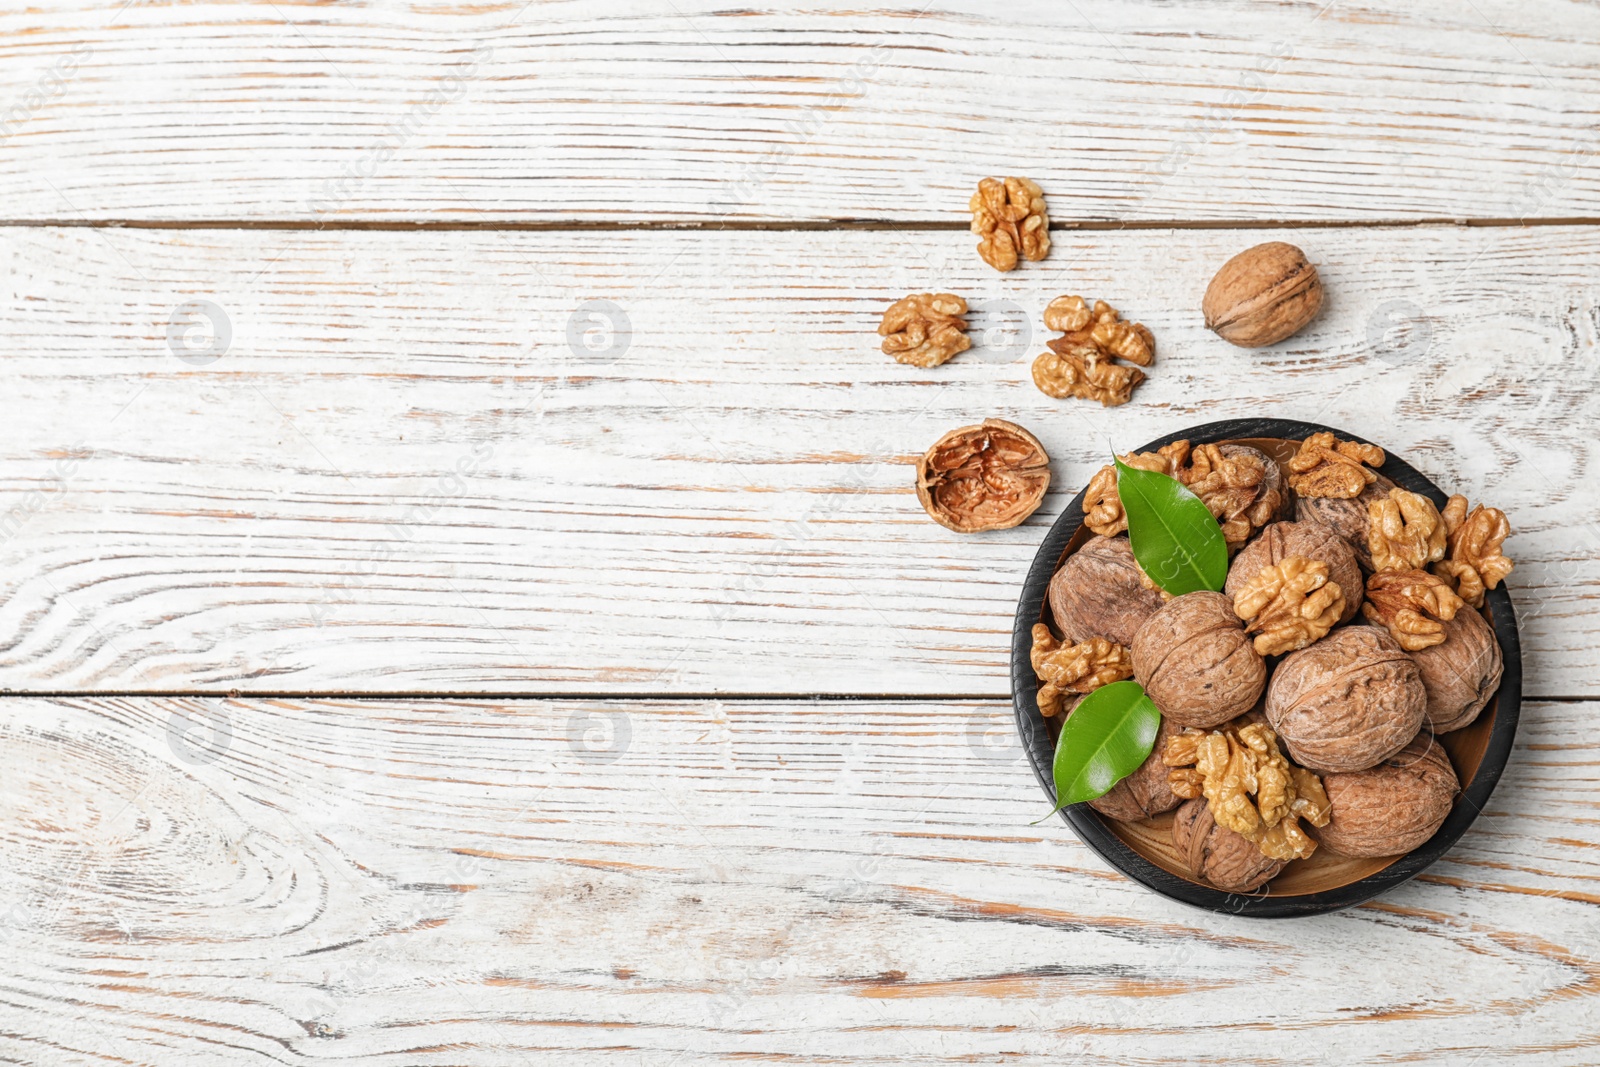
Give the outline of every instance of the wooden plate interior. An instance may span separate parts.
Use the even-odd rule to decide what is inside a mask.
[[[1255,896],[1292,897],[1319,893],[1355,883],[1395,863],[1401,856],[1361,859],[1340,856],[1320,847],[1309,859],[1293,861]],[[1135,853],[1171,874],[1199,885],[1173,847],[1171,836],[1172,812],[1140,823],[1121,822],[1097,814],[1093,815]],[[1471,725],[1436,738],[1449,755],[1463,788],[1476,776],[1492,734],[1499,701],[1498,692]],[[1299,442],[1276,438],[1238,438],[1233,442],[1258,448],[1283,464],[1298,451]],[[1056,569],[1094,535],[1081,525],[1056,562]],[[1041,610],[1041,620],[1054,626],[1047,596]],[[1060,724],[1051,720],[1048,727],[1053,742],[1059,734]],[[1493,626],[1493,613],[1485,610],[1484,616]]]

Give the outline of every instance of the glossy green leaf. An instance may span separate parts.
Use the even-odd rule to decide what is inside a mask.
[[[1132,551],[1141,568],[1159,587],[1176,596],[1202,590],[1222,591],[1227,574],[1228,562],[1227,546],[1218,523],[1204,503],[1176,479],[1165,474],[1132,468],[1117,458],[1118,492],[1127,518]]]
[[[1053,774],[1057,800],[1056,812],[1068,805],[1090,800],[1105,794],[1123,778],[1135,771],[1151,753],[1160,725],[1161,713],[1136,681],[1122,681],[1105,685],[1086,696],[1071,713],[1062,727],[1054,757]]]

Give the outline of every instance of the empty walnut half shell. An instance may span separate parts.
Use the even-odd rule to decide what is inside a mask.
[[[992,418],[978,425],[963,427],[945,434],[918,461],[917,497],[929,515],[946,528],[963,533],[1005,529],[1021,524],[1039,507],[1050,482],[1049,457],[1037,438],[1018,424]]]

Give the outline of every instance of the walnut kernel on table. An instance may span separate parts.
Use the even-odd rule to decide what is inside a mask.
[[[1408,652],[1415,652],[1443,643],[1446,637],[1444,624],[1454,618],[1465,605],[1444,580],[1421,570],[1375,572],[1367,581],[1363,611],[1369,622],[1386,627],[1395,640]]]
[[[920,293],[907,296],[895,302],[884,313],[878,332],[883,338],[882,351],[901,363],[926,368],[937,367],[971,346],[964,317],[969,309],[966,300],[949,293]]]
[[[1105,406],[1118,406],[1129,401],[1134,388],[1146,378],[1142,370],[1116,362],[1119,357],[1147,367],[1154,359],[1154,339],[1149,329],[1140,324],[1122,322],[1116,310],[1100,300],[1091,309],[1081,296],[1062,296],[1051,302],[1044,315],[1048,327],[1064,331],[1062,336],[1046,343],[1050,350],[1036,358],[1032,368],[1033,381],[1042,392],[1059,399],[1070,397],[1097,400]]]
[[[1255,843],[1265,855],[1277,860],[1306,859],[1317,846],[1298,824],[1302,817],[1318,828],[1329,823],[1330,803],[1316,774],[1290,764],[1279,749],[1275,732],[1264,723],[1235,721],[1211,733],[1191,730],[1169,739],[1162,761],[1170,768],[1169,782],[1174,794],[1190,799],[1204,796],[1217,823]]]
[[[1321,432],[1305,438],[1297,454],[1288,462],[1290,486],[1303,497],[1354,498],[1376,479],[1376,473],[1368,468],[1381,466],[1386,459],[1383,450],[1377,446],[1348,441],[1339,442],[1331,432]]]
[[[1114,464],[1107,464],[1094,475],[1086,488],[1083,504],[1086,525],[1096,534],[1109,537],[1126,531],[1128,527],[1117,486],[1117,470]],[[1120,457],[1123,463],[1133,468],[1165,474],[1176,478],[1188,458],[1190,447],[1188,440],[1181,440],[1162,447],[1157,452],[1129,453]]]
[[[1466,497],[1453,494],[1441,514],[1447,533],[1448,558],[1434,564],[1434,572],[1449,581],[1462,600],[1476,608],[1482,608],[1485,591],[1493,589],[1515,568],[1513,562],[1502,553],[1503,544],[1511,531],[1504,511],[1479,505],[1468,514]]]
[[[955,430],[942,436],[918,461],[916,495],[929,515],[946,528],[963,533],[1005,529],[1021,524],[1039,507],[1050,482],[1049,457],[1036,437],[1020,426],[1004,420],[994,419]]]
[[[1030,659],[1035,674],[1043,684],[1037,697],[1041,715],[1052,718],[1062,710],[1064,693],[1085,694],[1110,683],[1128,678],[1133,674],[1128,649],[1102,638],[1093,638],[1078,644],[1063,643],[1052,635],[1048,626],[1041,623],[1033,626]]]
[[[1397,487],[1391,489],[1385,499],[1373,500],[1369,505],[1368,545],[1374,571],[1399,571],[1417,569],[1442,559],[1446,549],[1446,526],[1436,507],[1424,496]]]
[[[1254,635],[1254,648],[1261,655],[1278,655],[1304,648],[1325,636],[1340,619],[1345,607],[1344,592],[1338,583],[1330,580],[1328,565],[1323,561],[1291,556],[1260,570],[1242,584],[1234,595],[1234,610],[1247,624],[1246,630]]]
[[[1017,266],[1019,255],[1031,261],[1043,260],[1050,249],[1049,222],[1044,196],[1040,187],[1029,179],[1017,177],[1000,179],[990,177],[982,179],[968,204],[972,213],[971,232],[980,236],[978,251],[984,261],[1001,272],[1009,272]]]

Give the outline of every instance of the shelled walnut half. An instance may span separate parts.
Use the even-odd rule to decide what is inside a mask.
[[[1107,464],[1096,473],[1085,490],[1083,505],[1086,525],[1095,533],[1108,537],[1127,531],[1128,526],[1118,490],[1117,470],[1114,464]],[[1162,447],[1157,452],[1129,453],[1119,457],[1127,466],[1177,477],[1184,466],[1190,451],[1188,440],[1181,440]]]
[[[1055,638],[1048,626],[1041,623],[1033,626],[1030,661],[1036,675],[1043,684],[1038,693],[1037,699],[1041,714],[1047,718],[1061,713],[1064,693],[1085,694],[1113,682],[1129,678],[1133,674],[1129,650],[1098,636],[1077,644],[1066,644]]]
[[[1116,362],[1118,358],[1146,367],[1154,358],[1154,340],[1150,330],[1141,324],[1123,322],[1116,310],[1100,300],[1091,308],[1081,296],[1070,295],[1057,298],[1046,309],[1044,320],[1049,328],[1063,331],[1062,336],[1047,342],[1050,351],[1038,356],[1031,371],[1037,388],[1057,399],[1069,397],[1098,400],[1105,406],[1117,406],[1128,402],[1134,388],[1146,378],[1142,370]]]
[[[984,261],[1001,272],[1009,272],[1018,265],[1019,255],[1031,261],[1043,260],[1050,249],[1049,220],[1043,192],[1037,184],[1026,178],[1008,177],[1001,179],[991,177],[982,179],[969,202],[972,218],[970,230],[980,237],[978,252]]]
[[[1396,487],[1389,491],[1387,498],[1372,500],[1369,505],[1368,545],[1374,571],[1406,571],[1424,567],[1443,558],[1446,548],[1446,526],[1436,507],[1424,496]]]
[[[1463,600],[1452,591],[1445,580],[1421,570],[1375,572],[1367,581],[1363,611],[1369,622],[1386,627],[1395,640],[1408,652],[1416,652],[1442,643],[1446,640],[1445,625],[1465,606]]]
[[[1339,622],[1345,607],[1345,595],[1340,585],[1330,579],[1328,563],[1290,555],[1277,563],[1264,567],[1240,586],[1234,594],[1234,610],[1247,624],[1246,631],[1255,635],[1254,646],[1259,655],[1278,655],[1304,648],[1323,637]]]
[[[1021,427],[1005,420],[990,419],[979,425],[963,427],[942,436],[918,462],[916,490],[920,502],[931,517],[949,529],[963,533],[1005,529],[1019,525],[1040,506],[1050,482],[1049,457],[1036,437]]]
[[[1188,467],[1180,471],[1179,478],[1208,508],[1217,519],[1230,552],[1238,550],[1261,528],[1278,517],[1285,500],[1283,476],[1276,462],[1258,450],[1248,446],[1229,444],[1206,444],[1194,448]]]
[[[971,342],[965,331],[968,305],[961,297],[947,293],[920,293],[906,296],[892,304],[885,312],[877,331],[883,338],[881,350],[901,363],[924,368],[938,367],[957,354],[970,348]]]
[[[1264,723],[1236,720],[1217,730],[1206,732],[1189,730],[1169,740],[1162,761],[1170,768],[1169,783],[1175,795],[1190,799],[1204,796],[1217,823],[1255,843],[1265,856],[1280,860],[1303,859],[1315,852],[1316,844],[1298,824],[1301,817],[1318,828],[1328,823],[1331,808],[1319,778],[1311,772],[1290,764],[1279,749],[1275,732]]]
[[[1479,505],[1468,514],[1466,497],[1453,494],[1440,515],[1446,530],[1448,557],[1434,564],[1434,572],[1451,582],[1457,594],[1475,608],[1482,608],[1485,591],[1494,589],[1514,569],[1514,564],[1501,550],[1511,531],[1504,511]]]
[[[1288,462],[1290,486],[1303,497],[1354,498],[1376,479],[1376,473],[1368,467],[1381,466],[1385,461],[1384,451],[1377,446],[1349,441],[1338,441],[1331,432],[1320,432],[1303,440],[1298,453]]]

